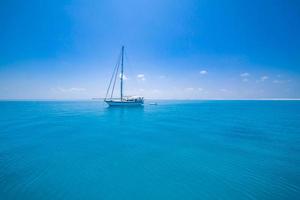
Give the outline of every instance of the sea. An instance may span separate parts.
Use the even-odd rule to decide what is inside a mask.
[[[55,200],[59,199],[74,200],[175,200],[229,199],[293,200],[300,199],[300,101],[212,100],[201,101],[183,100],[156,100],[157,105],[150,105],[151,100],[147,101],[143,107],[121,108],[108,107],[101,101],[0,101],[0,200]]]

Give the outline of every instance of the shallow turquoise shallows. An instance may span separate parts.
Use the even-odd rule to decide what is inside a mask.
[[[158,106],[151,106],[148,101],[143,108],[109,108],[101,101],[16,101],[2,102],[0,104],[0,199],[41,200],[67,199],[72,200],[82,199],[113,200],[134,200],[149,199],[153,200],[214,199],[261,199],[265,200],[290,199],[299,199],[300,195],[300,101],[158,101]]]

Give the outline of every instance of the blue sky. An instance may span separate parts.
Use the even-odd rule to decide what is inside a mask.
[[[104,97],[110,77],[122,44],[126,47],[128,58],[125,63],[125,76],[129,79],[125,80],[126,94],[134,94],[143,95],[148,98],[188,98],[192,99],[221,98],[229,99],[250,98],[300,98],[300,2],[295,0],[268,0],[262,1],[218,0],[131,0],[127,1],[115,0],[104,1],[98,0],[53,0],[49,1],[31,0],[1,0],[0,5],[0,99],[59,99]]]

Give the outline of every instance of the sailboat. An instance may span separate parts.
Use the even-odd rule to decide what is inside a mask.
[[[123,87],[124,89],[124,83],[123,85],[124,77],[124,46],[122,46],[121,51],[121,53],[119,57],[116,65],[113,72],[106,94],[104,101],[105,102],[110,106],[142,106],[144,103],[144,98],[140,96],[124,96]],[[114,92],[116,81],[118,77],[119,74],[120,80],[120,97],[118,98],[114,98]]]

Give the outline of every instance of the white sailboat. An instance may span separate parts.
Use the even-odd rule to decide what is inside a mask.
[[[115,67],[107,90],[105,99],[103,100],[110,106],[142,106],[144,103],[144,98],[140,96],[124,96],[123,94],[123,90],[124,70],[124,46],[122,46],[121,53],[121,54],[118,59],[118,61]],[[120,97],[118,98],[113,98],[116,81],[119,74],[119,69],[120,71]]]

